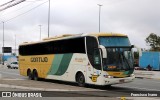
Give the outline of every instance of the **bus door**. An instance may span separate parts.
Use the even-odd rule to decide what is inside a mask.
[[[102,72],[100,71],[102,71],[101,66],[101,62],[100,49],[96,48],[96,50],[95,48],[93,54],[94,52],[93,57],[94,55],[93,59],[94,57],[93,62],[94,62],[93,67],[94,67],[93,72],[92,80],[93,82],[97,82],[97,78],[99,77]]]
[[[97,78],[99,77],[102,72],[101,71],[101,63],[100,52],[100,48],[99,50],[98,48],[94,50],[92,56],[93,57],[91,62],[92,64],[87,66],[88,70],[87,68],[87,76],[89,76],[91,81],[94,83],[97,82]]]
[[[100,49],[98,47],[98,43],[96,38],[91,36],[87,36],[86,39],[87,54],[89,61],[90,62],[87,67],[87,75],[90,79],[89,78],[88,83],[91,79],[92,82],[96,82],[97,80],[97,78],[101,71],[101,64],[100,53]]]

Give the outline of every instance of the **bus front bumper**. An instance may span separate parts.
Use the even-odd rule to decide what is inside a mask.
[[[133,76],[122,78],[105,78],[104,83],[106,85],[119,84],[131,82],[135,79],[135,75],[131,75]]]

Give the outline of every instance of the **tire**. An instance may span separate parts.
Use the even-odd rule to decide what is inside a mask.
[[[84,87],[85,85],[85,78],[83,74],[82,73],[78,73],[76,77],[76,80],[78,84],[80,87]]]
[[[109,89],[113,87],[110,85],[105,85],[104,87],[105,89]]]
[[[7,65],[8,69],[12,69],[11,68],[8,64],[8,67]]]
[[[34,70],[33,73],[33,80],[38,81],[39,77],[38,79],[38,74],[36,70]]]
[[[33,79],[32,74],[30,70],[28,70],[27,73],[28,79],[31,80]]]

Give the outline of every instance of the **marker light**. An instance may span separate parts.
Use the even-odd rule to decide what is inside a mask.
[[[113,76],[108,75],[104,75],[105,78],[113,78]]]

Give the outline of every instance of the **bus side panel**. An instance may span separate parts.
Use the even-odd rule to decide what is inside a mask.
[[[54,57],[53,62],[49,71],[48,74],[53,75],[63,75],[66,71],[68,67],[71,60],[73,54],[55,54],[55,59]]]
[[[52,62],[54,58],[54,55],[36,55],[32,56],[19,56],[19,65],[20,75],[27,76],[27,71],[29,68],[32,72],[34,68],[35,69],[36,69],[38,73],[38,76],[41,78],[46,78],[48,72],[51,66]]]
[[[48,74],[47,78],[52,79],[60,80],[69,81],[75,82],[75,76],[78,71],[81,71],[84,75],[86,78],[86,67],[88,63],[88,60],[86,54],[75,53],[73,54],[65,54],[62,56],[64,57],[58,60],[56,60],[56,57],[54,60],[51,68],[49,73]],[[55,74],[53,70],[58,66],[55,66],[57,62],[54,61],[60,61],[59,68],[59,74],[57,71]]]
[[[55,55],[55,59],[53,61],[52,66],[48,74],[47,78],[50,79],[60,80],[72,82],[75,82],[77,72],[82,72],[85,77],[85,83],[90,84],[101,85],[102,83],[102,79],[100,75],[101,75],[101,70],[98,70],[94,73],[94,70],[97,70],[93,68],[93,67],[90,63],[88,59],[88,56],[86,54],[74,53],[72,57],[71,54],[65,54],[65,57],[64,54],[62,58],[62,55]],[[58,73],[57,67],[56,65],[60,65],[58,67],[58,69],[62,69],[60,70],[59,71],[65,70],[63,74],[62,72],[60,75],[60,72]],[[55,71],[53,70],[57,70],[57,71]]]

